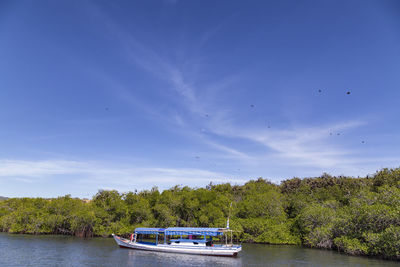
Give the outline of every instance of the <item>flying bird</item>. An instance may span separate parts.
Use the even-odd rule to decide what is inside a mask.
[[[319,89],[318,92],[321,93],[322,91],[323,90]]]
[[[351,92],[349,91],[348,90],[346,94],[349,95],[350,95]]]

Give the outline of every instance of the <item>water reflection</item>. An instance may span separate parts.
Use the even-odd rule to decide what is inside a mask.
[[[128,251],[129,258],[129,262],[145,263],[149,263],[151,265],[155,264],[165,266],[175,266],[179,265],[186,266],[242,266],[242,261],[240,257],[236,258],[226,257],[215,257],[195,255],[191,255],[171,253],[160,253],[148,251],[132,250]]]

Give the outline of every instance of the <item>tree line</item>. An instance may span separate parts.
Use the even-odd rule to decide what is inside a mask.
[[[371,177],[357,178],[341,176],[334,177],[327,174],[314,178],[294,178],[282,181],[279,186],[261,178],[250,181],[243,185],[219,184],[210,184],[204,188],[194,188],[177,186],[161,192],[155,187],[150,190],[122,193],[112,190],[101,190],[88,202],[68,195],[52,199],[36,198],[12,198],[0,201],[0,231],[12,233],[75,235],[81,237],[108,236],[112,233],[123,235],[130,233],[137,227],[225,227],[227,218],[230,213],[230,228],[237,231],[234,236],[240,241],[273,244],[299,244],[313,248],[334,249],[352,255],[367,255],[400,260],[400,169],[381,169]]]

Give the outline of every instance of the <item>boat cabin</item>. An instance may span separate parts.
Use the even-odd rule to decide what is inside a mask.
[[[227,229],[219,228],[200,228],[178,227],[171,227],[169,228],[136,228],[133,237],[131,237],[131,241],[139,243],[156,245],[161,244],[177,247],[187,246],[208,247],[214,246],[213,241],[213,237],[222,236]],[[143,237],[149,237],[156,240],[154,243],[143,240]]]

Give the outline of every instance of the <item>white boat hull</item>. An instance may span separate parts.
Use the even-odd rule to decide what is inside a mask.
[[[234,257],[242,250],[241,246],[219,246],[207,247],[185,246],[177,246],[165,244],[152,245],[135,242],[129,242],[131,241],[120,237],[113,234],[113,238],[120,247],[125,248],[144,250],[160,252],[180,253],[187,254],[205,255],[220,256],[229,256]]]

